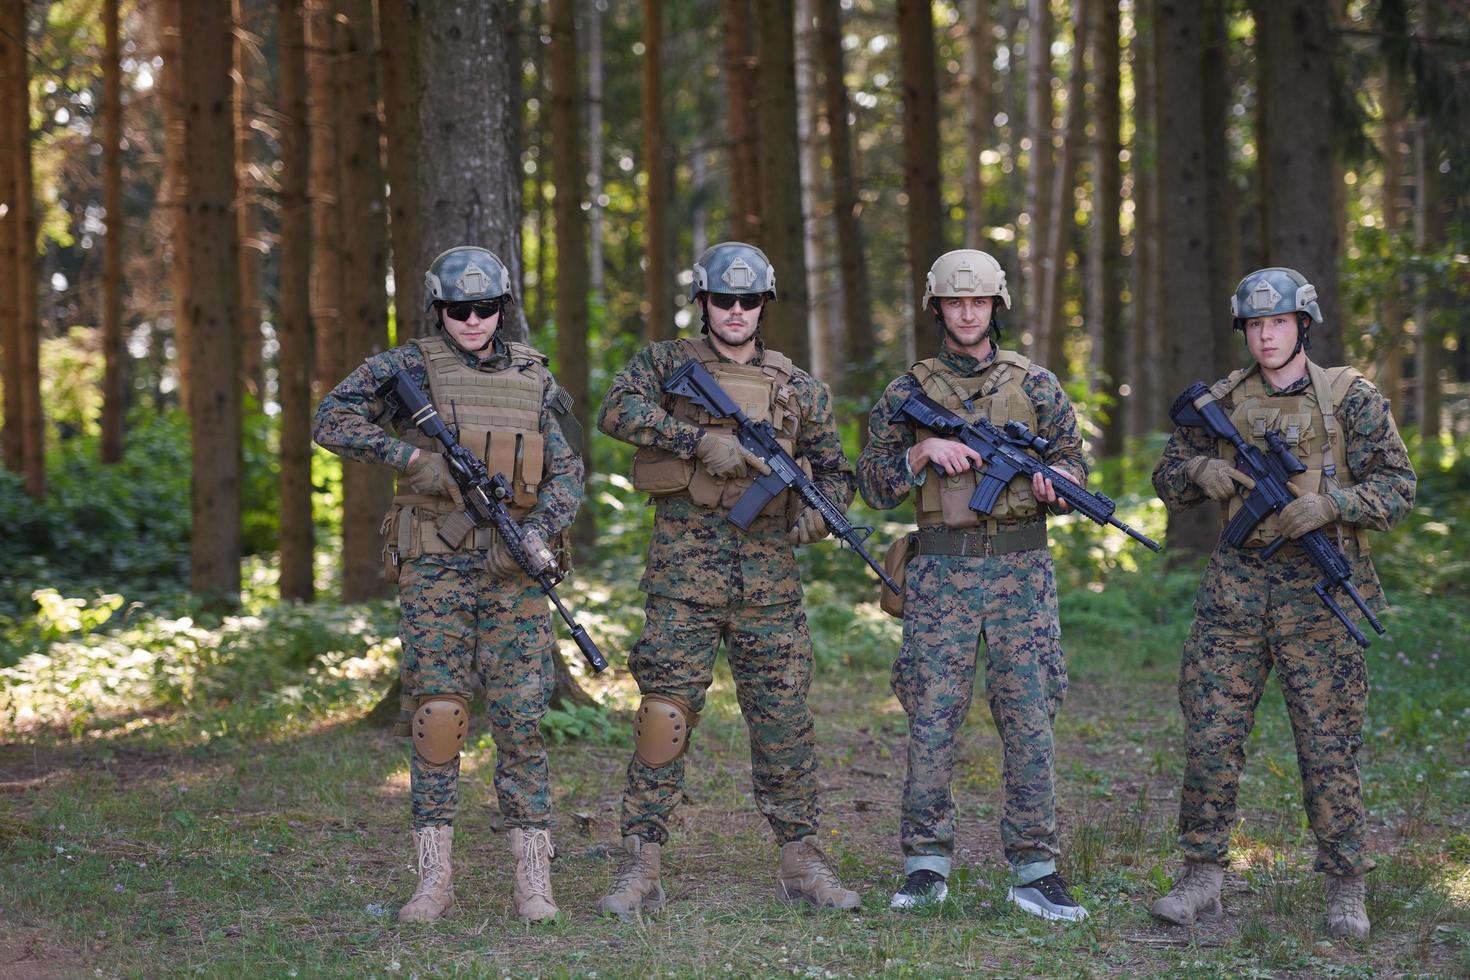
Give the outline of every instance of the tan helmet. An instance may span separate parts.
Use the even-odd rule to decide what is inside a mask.
[[[986,252],[972,249],[959,249],[945,253],[935,260],[926,277],[926,286],[921,305],[928,307],[934,298],[999,296],[1007,310],[1011,307],[1005,273],[998,261]]]

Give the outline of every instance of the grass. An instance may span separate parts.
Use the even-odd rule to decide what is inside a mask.
[[[857,916],[787,910],[773,898],[776,849],[751,801],[746,733],[723,662],[694,743],[687,790],[666,856],[667,912],[639,927],[601,921],[591,911],[609,880],[635,687],[624,669],[587,683],[607,712],[564,712],[548,722],[557,817],[555,881],[564,919],[530,929],[510,917],[510,853],[491,787],[494,745],[471,735],[455,841],[457,911],[434,926],[399,926],[392,914],[413,888],[406,746],[359,720],[393,673],[397,649],[392,606],[281,608],[268,601],[269,570],[255,569],[242,616],[210,619],[186,608],[47,598],[50,613],[10,627],[11,645],[25,655],[0,675],[8,736],[0,755],[0,973],[42,976],[962,976],[1328,976],[1445,975],[1470,973],[1470,669],[1461,640],[1470,630],[1464,587],[1443,571],[1463,562],[1462,534],[1427,532],[1433,588],[1389,582],[1397,606],[1369,653],[1372,684],[1363,768],[1377,868],[1368,891],[1375,936],[1366,944],[1327,940],[1285,708],[1272,682],[1251,741],[1222,919],[1185,930],[1155,924],[1146,911],[1178,867],[1173,845],[1183,739],[1174,686],[1198,570],[1177,571],[1088,527],[1062,524],[1055,537],[1071,688],[1056,728],[1063,871],[1094,915],[1080,927],[1042,923],[1011,908],[999,842],[999,745],[981,697],[964,729],[955,788],[960,831],[950,903],[913,915],[887,911],[901,861],[896,847],[907,721],[886,686],[899,624],[877,611],[863,567],[824,545],[803,556],[818,663],[812,697],[822,768],[823,841],[846,883],[865,894]],[[604,565],[588,564],[563,593],[619,668],[641,624],[642,603],[621,544]],[[1470,525],[1439,510],[1418,515],[1384,544],[1385,565],[1402,577],[1415,566],[1407,555],[1425,524]],[[1137,500],[1126,520],[1157,536],[1163,514]]]

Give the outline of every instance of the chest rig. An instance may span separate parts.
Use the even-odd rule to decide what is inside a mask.
[[[1274,431],[1307,469],[1288,481],[1296,494],[1321,493],[1353,485],[1353,479],[1346,463],[1345,439],[1335,413],[1352,382],[1362,374],[1352,367],[1322,368],[1308,360],[1309,385],[1291,395],[1270,394],[1257,366],[1239,370],[1211,388],[1217,400],[1231,394],[1234,404],[1229,418],[1246,440],[1269,456],[1266,434]],[[1276,514],[1265,517],[1242,546],[1259,548],[1272,542],[1280,535]],[[1240,509],[1243,501],[1238,494],[1221,505],[1226,524]],[[1233,460],[1235,451],[1228,441],[1221,440],[1216,451],[1221,459]],[[1349,533],[1357,540],[1360,555],[1369,553],[1365,531],[1358,529]],[[1336,526],[1338,539],[1343,537],[1343,526]]]
[[[530,346],[507,340],[509,367],[489,372],[467,365],[460,354],[439,337],[413,338],[412,342],[425,357],[430,399],[442,418],[454,430],[461,445],[484,461],[491,475],[501,473],[514,490],[507,504],[512,516],[520,520],[535,506],[542,477],[545,441],[540,429],[542,398],[551,380],[544,356]],[[437,536],[438,521],[459,509],[448,497],[398,494],[385,525],[397,539],[398,561],[409,560],[418,555],[486,549],[490,544],[492,529],[478,529],[465,538],[458,549],[452,549]],[[423,452],[440,452],[439,444],[409,426],[399,436]]]
[[[967,377],[956,374],[936,357],[917,362],[909,369],[926,395],[970,422],[986,418],[999,427],[1012,418],[1035,431],[1037,427],[1035,408],[1021,384],[1031,365],[1029,358],[1011,351],[998,350],[994,362],[977,376]],[[1031,517],[1040,512],[1027,477],[1016,476],[1002,493],[988,518],[970,509],[968,503],[979,481],[979,474],[972,469],[957,475],[941,475],[931,470],[918,490],[915,503],[918,526],[925,527],[942,524],[954,530],[985,525],[988,531],[995,532],[998,519]],[[936,435],[928,429],[916,428],[916,442]]]
[[[765,350],[761,365],[738,364],[721,359],[707,341],[679,340],[679,344],[690,358],[697,358],[741,409],[754,422],[770,421],[780,446],[795,457],[795,444],[804,421],[792,384],[792,362],[781,353]],[[634,455],[632,481],[635,489],[655,497],[686,495],[699,507],[730,509],[754,482],[754,474],[729,479],[712,476],[699,458],[685,459],[661,449],[643,447]],[[673,417],[709,431],[735,431],[734,420],[714,418],[685,398],[665,396],[664,409]],[[785,490],[768,503],[761,516],[784,515],[795,506],[793,494]],[[809,463],[802,457],[797,460],[810,476]]]

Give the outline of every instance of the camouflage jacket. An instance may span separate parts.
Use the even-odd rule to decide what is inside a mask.
[[[888,385],[869,417],[869,438],[857,464],[858,487],[867,504],[884,510],[896,507],[926,478],[926,472],[912,473],[906,455],[915,443],[915,430],[909,423],[891,421],[893,415],[909,396],[923,391],[913,373],[906,372]],[[1044,462],[1085,485],[1088,472],[1075,415],[1068,398],[1054,374],[1034,363],[1020,384],[1036,409],[1037,433],[1051,443]],[[939,355],[943,365],[963,377],[976,377],[993,363],[997,352],[993,344],[984,361],[944,348]]]
[[[765,605],[801,600],[799,572],[784,522],[760,519],[745,533],[728,522],[724,510],[699,507],[685,496],[663,497],[655,501],[655,523],[641,588],[646,592],[706,605]],[[613,381],[601,406],[597,425],[604,433],[636,446],[660,448],[691,459],[700,436],[698,428],[667,413],[662,382],[688,359],[678,341],[662,341],[641,350]],[[846,509],[853,497],[852,471],[835,429],[829,387],[794,367],[790,383],[804,421],[793,454],[810,462],[814,481],[839,508]],[[766,348],[758,342],[754,364],[762,363]]]
[[[417,347],[409,343],[377,354],[367,359],[323,398],[316,415],[313,436],[319,445],[347,459],[390,466],[401,472],[406,469],[414,447],[394,434],[402,429],[387,417],[387,404],[375,395],[376,386],[399,370],[407,370],[424,392],[429,390],[425,360]],[[572,450],[550,405],[559,390],[553,384],[543,393],[540,426],[545,439],[543,474],[536,504],[521,524],[536,529],[548,542],[573,521],[583,496],[584,466],[581,456]],[[467,365],[481,364],[486,370],[501,371],[510,365],[508,349],[497,337],[490,356],[482,361],[467,353],[463,355]],[[476,560],[464,555],[428,556],[447,563]]]
[[[1335,413],[1345,437],[1345,457],[1354,485],[1328,491],[1340,509],[1342,523],[1387,531],[1412,509],[1417,479],[1404,444],[1392,422],[1390,404],[1368,380],[1359,377],[1350,384]],[[1154,489],[1171,512],[1181,512],[1209,499],[1186,472],[1189,461],[1197,456],[1218,456],[1218,442],[1202,428],[1176,427],[1152,475]],[[1310,386],[1310,377],[1304,377],[1288,387],[1271,393],[1284,396],[1297,394]],[[1228,415],[1234,407],[1233,392],[1221,399],[1220,405]]]

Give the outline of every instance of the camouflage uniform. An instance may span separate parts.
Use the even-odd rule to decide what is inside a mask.
[[[955,810],[951,792],[956,741],[970,706],[979,647],[984,644],[986,690],[991,712],[1002,741],[1005,794],[1001,824],[1002,844],[1018,885],[1053,874],[1058,850],[1055,809],[1052,725],[1068,684],[1060,638],[1055,577],[1045,535],[1045,519],[1025,483],[1024,504],[1011,516],[988,522],[982,530],[999,537],[1019,533],[1030,538],[1029,546],[1010,553],[973,556],[921,553],[907,564],[903,645],[892,672],[892,688],[908,715],[910,738],[900,828],[906,875],[925,869],[949,877],[954,846]],[[924,390],[912,372],[891,382],[869,416],[870,438],[858,462],[858,486],[866,502],[879,509],[892,509],[935,474],[911,472],[906,456],[917,440],[913,426],[890,420],[907,396]],[[1087,473],[1073,409],[1054,374],[1032,364],[1019,384],[1036,415],[1035,431],[1052,443],[1045,462],[1084,485]],[[944,370],[963,379],[979,379],[997,363],[994,345],[984,361],[946,349],[937,360]],[[926,526],[942,532],[947,526],[937,522]]]
[[[512,827],[549,828],[551,816],[548,762],[540,727],[554,683],[554,636],[547,599],[531,579],[520,573],[508,579],[486,572],[484,549],[420,555],[404,563],[399,577],[405,701],[435,694],[471,695],[474,671],[485,688],[490,729],[497,749],[495,783],[499,805]],[[313,436],[320,445],[348,459],[406,469],[414,447],[387,429],[386,404],[375,396],[376,385],[399,370],[407,370],[423,391],[430,391],[425,356],[411,343],[370,357],[322,400]],[[581,457],[568,443],[552,405],[560,390],[549,383],[543,393],[539,428],[544,438],[541,476],[534,506],[520,522],[550,543],[573,520],[581,500],[584,469]],[[431,765],[414,752],[411,771],[414,828],[452,824],[458,803],[459,757],[441,765]],[[497,337],[484,361],[459,350],[464,365],[497,373],[519,364],[518,355]]]
[[[1234,548],[1221,540],[1210,558],[1195,602],[1195,618],[1183,652],[1179,694],[1186,725],[1186,765],[1179,820],[1180,844],[1188,861],[1226,864],[1246,743],[1267,675],[1276,666],[1294,733],[1307,817],[1318,842],[1315,870],[1339,876],[1360,875],[1374,867],[1364,850],[1364,812],[1358,766],[1367,689],[1364,653],[1311,589],[1322,577],[1298,544],[1288,544],[1271,559],[1262,558],[1259,547]],[[1342,433],[1351,486],[1322,490],[1338,504],[1346,530],[1323,527],[1352,563],[1354,584],[1373,608],[1384,603],[1377,575],[1353,528],[1387,530],[1412,508],[1416,477],[1386,400],[1366,379],[1352,379],[1333,414]],[[1153,474],[1153,486],[1172,513],[1208,501],[1186,470],[1196,456],[1230,459],[1203,428],[1176,428]],[[1309,376],[1279,391],[1262,380],[1268,404],[1273,398],[1297,399],[1313,391]],[[1237,424],[1244,436],[1266,450],[1263,437]],[[1236,407],[1234,393],[1219,397],[1227,415]]]
[[[697,506],[686,493],[656,498],[654,528],[641,587],[648,594],[645,626],[628,662],[642,693],[676,697],[697,714],[703,709],[720,641],[724,640],[739,702],[749,730],[756,804],[783,845],[814,833],[819,819],[813,722],[806,702],[813,666],[811,640],[801,602],[802,592],[785,514],[773,503],[744,533],[726,520],[727,509]],[[686,342],[666,340],[643,349],[615,379],[602,404],[598,424],[601,431],[626,442],[690,458],[702,436],[699,427],[674,416],[662,391],[662,381],[691,357]],[[852,501],[852,475],[833,424],[829,388],[800,369],[792,369],[789,407],[800,419],[793,455],[810,463],[816,483],[842,509]],[[683,792],[684,756],[654,769],[635,756],[629,761],[622,813],[622,832],[661,845],[667,841],[669,819]],[[763,365],[769,354],[758,340],[753,366]]]

